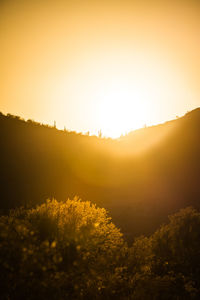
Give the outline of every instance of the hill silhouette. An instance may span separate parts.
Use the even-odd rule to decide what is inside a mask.
[[[184,207],[191,205],[199,209],[200,205],[199,199],[200,193],[199,177],[200,163],[199,155],[200,151],[200,107],[180,118],[155,126],[149,127],[134,131],[119,139],[115,140],[89,136],[61,130],[29,120],[25,121],[16,116],[0,114],[0,129],[1,149],[0,162],[1,168],[0,177],[1,199],[0,209],[3,211],[23,205],[32,206],[42,203],[48,198],[55,198],[60,201],[68,198],[72,198],[76,195],[104,207],[109,210],[114,222],[119,226],[128,238],[143,234],[151,234],[163,222],[167,220],[167,216]]]

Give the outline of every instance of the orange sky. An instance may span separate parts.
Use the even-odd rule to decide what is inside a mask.
[[[105,135],[114,137],[147,124],[154,124],[174,118],[200,105],[200,1],[109,1],[69,1],[59,0],[55,1],[41,0],[30,1],[10,0],[2,0],[0,4],[0,40],[1,44],[0,71],[1,82],[0,91],[0,111],[18,115],[38,121],[51,124],[56,120],[58,127],[79,131],[95,133],[101,128]]]

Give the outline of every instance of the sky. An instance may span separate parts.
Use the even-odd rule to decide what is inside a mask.
[[[190,0],[158,1],[144,0],[136,1],[122,0],[93,1],[41,0],[0,0],[0,104],[0,112],[9,113],[51,125],[56,121],[56,126],[61,129],[65,128],[85,133],[97,134],[100,129],[104,136],[117,137],[130,131],[141,127],[161,123],[185,114],[188,111],[200,106],[200,1]]]

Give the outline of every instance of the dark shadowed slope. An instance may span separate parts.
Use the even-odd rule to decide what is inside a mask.
[[[125,233],[132,236],[144,233],[151,233],[159,224],[165,220],[168,214],[188,205],[200,207],[200,161],[199,157],[200,149],[200,107],[183,117],[160,125],[141,129],[133,132],[128,135],[117,140],[101,139],[65,131],[61,131],[30,121],[26,122],[16,117],[0,115],[0,128],[1,150],[0,160],[1,170],[0,176],[1,196],[1,210],[22,205],[34,205],[42,202],[47,198],[54,197],[59,200],[78,195],[82,198],[99,204],[109,209],[115,223],[120,226]]]

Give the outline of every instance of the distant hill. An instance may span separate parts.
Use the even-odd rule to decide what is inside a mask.
[[[76,195],[108,208],[115,223],[120,226],[128,238],[141,234],[150,234],[166,219],[168,215],[183,207],[191,205],[200,209],[200,107],[179,118],[160,125],[149,127],[134,131],[118,140],[106,139],[78,134],[74,132],[63,131],[31,121],[25,121],[16,116],[0,114],[0,138],[1,142],[0,163],[0,181],[1,195],[0,210],[6,210],[20,205],[33,206],[53,197],[60,201]]]

